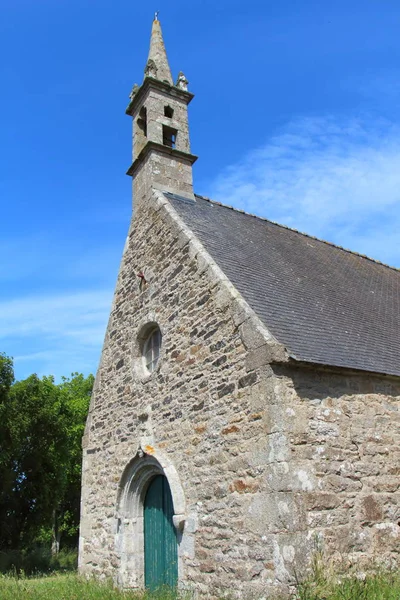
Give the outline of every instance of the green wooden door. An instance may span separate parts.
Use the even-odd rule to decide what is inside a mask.
[[[172,518],[174,513],[171,493],[167,479],[163,475],[158,475],[151,482],[147,491],[144,504],[144,544],[145,566],[145,586],[151,590],[164,586],[175,587],[178,579],[178,563],[176,533]]]

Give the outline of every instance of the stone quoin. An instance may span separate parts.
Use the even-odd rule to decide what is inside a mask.
[[[400,317],[400,272],[381,263],[194,194],[191,168],[196,159],[189,146],[188,105],[193,97],[183,72],[174,82],[170,70],[157,15],[152,26],[150,50],[142,85],[133,87],[127,112],[133,123],[133,162],[127,173],[133,177],[133,215],[122,259],[84,435],[79,570],[84,574],[113,578],[123,588],[155,587],[164,583],[186,588],[213,599],[226,592],[236,597],[261,597],[290,586],[309,564],[317,544],[327,556],[349,559],[362,565],[374,559],[391,561],[400,552]]]

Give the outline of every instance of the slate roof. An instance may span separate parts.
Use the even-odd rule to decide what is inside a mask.
[[[373,260],[261,218],[253,216],[198,196],[192,202],[168,193],[164,194],[184,221],[196,235],[213,258],[276,339],[285,346],[293,358],[302,361],[400,376],[400,271]]]

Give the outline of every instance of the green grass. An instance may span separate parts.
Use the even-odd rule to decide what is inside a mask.
[[[295,598],[299,600],[400,600],[400,571],[378,571],[361,578],[354,576],[342,576],[341,578],[333,576],[321,576],[317,578],[311,578],[299,585]]]
[[[74,574],[69,573],[33,578],[13,577],[9,575],[0,575],[0,600],[177,600],[176,594],[168,590],[164,590],[156,593],[125,592],[117,590],[109,583],[103,583],[92,580],[88,581]]]
[[[72,573],[66,573],[42,577],[31,578],[6,575],[0,575],[0,600],[178,600],[178,596],[172,591],[164,590],[157,593],[125,592],[114,589],[110,583],[103,583],[92,580],[88,581]],[[340,580],[332,574],[328,575],[321,570],[317,575],[298,585],[297,590],[292,596],[292,600],[400,600],[400,571],[378,572],[368,575],[363,580],[353,576],[345,577]],[[179,600],[190,600],[190,595],[184,594]]]

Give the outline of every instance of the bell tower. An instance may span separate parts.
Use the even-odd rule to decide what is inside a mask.
[[[133,122],[133,162],[126,174],[133,176],[133,200],[135,210],[139,208],[142,201],[146,199],[153,188],[176,193],[193,198],[192,166],[197,157],[190,153],[190,145],[187,107],[194,96],[188,90],[188,81],[181,71],[174,85],[163,40],[160,22],[156,13],[152,26],[149,54],[144,73],[144,78],[141,86],[135,84],[130,95],[130,102],[125,113],[131,115]]]

